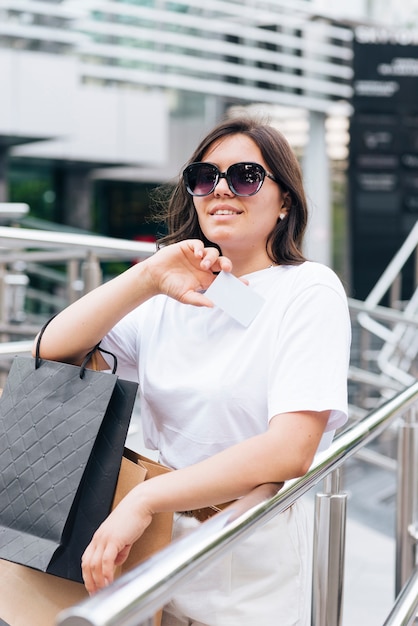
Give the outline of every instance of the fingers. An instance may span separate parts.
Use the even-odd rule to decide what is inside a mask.
[[[153,256],[147,259],[147,270],[156,295],[163,294],[184,303],[199,306],[213,306],[211,302],[203,294],[212,283],[216,276],[221,270],[228,272],[232,271],[232,262],[226,257],[220,255],[218,249],[212,246],[205,247],[202,241],[193,239],[180,242],[162,248]]]
[[[188,291],[184,296],[182,301],[187,304],[188,304],[200,307],[207,307],[211,308],[214,306],[212,301],[204,295],[204,292],[200,291]]]
[[[200,268],[206,270],[218,271],[222,270],[228,272],[232,271],[232,263],[229,258],[220,255],[218,249],[214,247],[204,247],[203,241],[197,240],[190,240],[184,243],[190,246],[193,250],[196,258],[201,258]]]
[[[129,553],[130,546],[126,546],[122,551],[118,550],[115,544],[109,542],[104,546],[97,544],[93,541],[88,547],[84,553],[82,559],[82,573],[85,586],[90,595],[105,587],[113,582],[116,565],[121,564],[125,561]]]
[[[205,270],[210,270],[214,272],[218,272],[222,270],[229,273],[232,269],[232,262],[228,257],[220,255],[218,249],[213,247],[209,247],[205,248],[202,241],[193,240],[192,244],[195,244],[195,255],[197,258],[201,258],[200,267]]]
[[[219,266],[221,270],[227,272],[231,272],[232,270],[232,264],[231,260],[227,257],[221,255],[218,259]]]
[[[153,518],[147,510],[143,511],[140,507],[136,507],[136,495],[141,484],[136,486],[119,504],[97,530],[82,557],[81,564],[84,583],[88,592],[92,594],[113,582],[116,567],[123,564],[126,560],[133,544],[142,534]]]

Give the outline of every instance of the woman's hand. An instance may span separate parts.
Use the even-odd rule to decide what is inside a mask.
[[[85,551],[82,557],[82,573],[86,590],[91,594],[113,582],[114,578],[115,568],[125,562],[133,544],[143,533],[152,520],[152,513],[131,498],[128,494],[99,527]]]
[[[145,260],[132,266],[120,275],[106,282],[73,303],[58,315],[49,325],[42,339],[41,356],[46,359],[62,361],[79,365],[88,353],[113,327],[121,319],[136,307],[155,295],[164,294],[186,304],[210,307],[214,305],[203,293],[216,278],[215,272],[223,271],[230,272],[233,265],[228,258],[221,256],[215,247],[205,247],[201,240],[187,240],[164,247]],[[106,362],[99,357],[100,365],[107,368]],[[32,350],[35,355],[36,339]]]
[[[199,306],[212,306],[212,302],[201,293],[208,288],[215,278],[214,272],[225,271],[229,272],[232,268],[232,262],[226,257],[220,256],[218,250],[214,247],[205,247],[201,240],[187,240],[161,249],[154,255],[145,261],[150,281],[156,293],[164,294],[184,303]]]

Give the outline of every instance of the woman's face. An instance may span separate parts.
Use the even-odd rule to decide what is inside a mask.
[[[266,176],[259,191],[253,196],[244,197],[235,195],[229,188],[225,178],[220,178],[218,184],[210,195],[202,197],[195,196],[193,199],[200,226],[207,239],[219,245],[223,254],[232,260],[234,273],[240,275],[268,267],[271,262],[266,251],[266,241],[276,224],[280,214],[287,212],[284,206],[285,198],[278,184]],[[256,143],[244,134],[236,134],[224,138],[214,143],[203,156],[202,161],[214,163],[224,173],[230,165],[244,161],[257,163],[269,170]]]

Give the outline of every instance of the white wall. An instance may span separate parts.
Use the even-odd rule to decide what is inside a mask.
[[[324,13],[332,16],[336,19],[346,18],[349,19],[357,19],[364,18],[366,15],[367,0],[339,0],[336,2],[330,2],[330,0],[313,0],[314,7],[320,14]]]
[[[66,122],[71,112],[73,101],[77,88],[77,61],[69,57],[4,49],[0,49],[0,135],[8,135],[34,138],[49,137],[66,132]]]
[[[339,0],[335,2],[330,2],[330,0],[313,0],[314,8],[321,13],[326,13],[338,19],[343,19],[362,20],[368,18],[377,23],[385,24],[392,27],[399,27],[417,25],[418,21],[418,0]]]
[[[66,131],[60,138],[45,142],[17,147],[11,152],[15,156],[37,156],[41,158],[49,158],[107,164],[115,163],[126,164],[160,165],[165,162],[168,152],[168,112],[165,99],[162,94],[154,92],[137,92],[82,86],[76,90],[71,110],[66,119]]]
[[[81,81],[80,63],[76,58],[59,55],[0,49],[0,135],[32,139],[48,138],[48,140],[19,146],[12,150],[12,155],[108,164],[113,163],[158,166],[166,161],[168,153],[169,113],[165,96],[157,90],[139,91],[83,85]]]

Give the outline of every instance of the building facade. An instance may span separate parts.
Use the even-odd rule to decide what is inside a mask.
[[[347,118],[351,96],[353,26],[363,22],[380,23],[393,19],[392,8],[396,6],[398,20],[410,21],[417,3],[407,0],[399,11],[398,2],[358,1],[331,3],[324,0],[214,0],[208,5],[197,0],[0,0],[0,200],[28,201],[33,215],[72,226],[121,237],[152,237],[153,229],[145,220],[149,207],[149,189],[176,176],[201,135],[223,116],[251,107],[260,109],[285,131],[294,122],[295,147],[302,159],[309,198],[314,198],[309,243],[311,256],[330,264],[331,199],[330,194],[330,145],[326,138],[333,134],[332,117]],[[344,124],[339,132],[344,145],[346,134]]]

